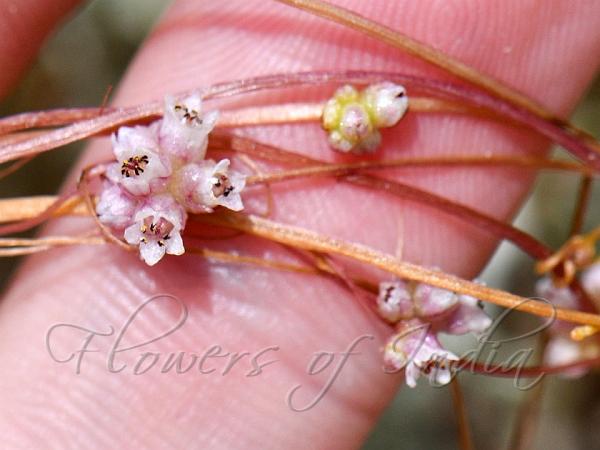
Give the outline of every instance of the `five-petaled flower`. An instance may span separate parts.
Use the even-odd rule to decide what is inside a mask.
[[[150,266],[156,264],[165,254],[180,255],[184,253],[184,248],[180,232],[184,228],[186,217],[186,211],[169,196],[157,196],[150,199],[148,204],[137,211],[134,217],[134,223],[124,230],[124,238],[130,245],[139,246],[140,256]]]
[[[387,342],[384,351],[384,364],[393,371],[404,370],[406,382],[409,387],[415,387],[417,380],[421,374],[427,375],[431,384],[444,385],[450,382],[452,378],[452,363],[460,359],[454,354],[444,349],[431,329],[431,325],[418,319],[413,319],[400,322],[397,328],[397,332]]]
[[[172,174],[168,159],[161,155],[156,136],[152,127],[137,126],[135,127],[121,127],[112,138],[114,154],[118,162],[110,166],[107,170],[108,178],[121,185],[132,195],[148,195],[160,185],[160,180]]]
[[[214,127],[218,118],[218,111],[212,111],[202,114],[202,100],[200,94],[195,94],[180,101],[171,96],[165,98],[164,115],[158,132],[160,145],[164,152],[174,156],[183,162],[197,162],[205,158],[209,134]]]

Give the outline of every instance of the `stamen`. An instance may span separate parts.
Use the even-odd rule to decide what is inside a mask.
[[[219,173],[214,175],[215,182],[214,180],[213,185],[212,192],[215,197],[225,196],[226,197],[234,190],[234,186],[232,186],[230,180],[226,175]]]
[[[174,107],[174,111],[179,114],[182,119],[189,124],[201,125],[203,122],[199,111],[193,109],[189,109],[185,106],[177,103]]]
[[[395,289],[395,287],[393,286],[388,286],[385,291],[384,297],[383,301],[387,303],[390,300],[392,293]]]
[[[149,159],[147,155],[137,155],[127,159],[122,162],[121,170],[121,174],[127,178],[131,177],[134,173],[137,177],[142,173],[149,162]]]

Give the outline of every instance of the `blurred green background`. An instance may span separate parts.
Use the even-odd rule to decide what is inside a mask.
[[[100,104],[109,86],[117,84],[135,51],[166,5],[162,0],[103,0],[89,3],[47,42],[37,61],[14,92],[0,104],[0,115],[63,106],[96,106]],[[364,449],[458,449],[451,396],[448,389],[431,387],[422,382],[416,389],[401,389],[365,445]],[[600,449],[600,387],[598,376],[589,375],[578,381],[548,379],[545,383],[540,422],[532,449]],[[476,446],[480,449],[508,448],[517,410],[525,393],[515,388],[512,379],[502,379],[465,374],[461,376]],[[517,219],[517,224],[555,247],[568,235],[569,220],[578,186],[578,178],[563,174],[545,174],[539,177],[532,195]],[[72,145],[66,149],[39,157],[27,167],[33,177],[12,176],[2,181],[2,197],[55,193],[64,175],[80,151],[82,145]],[[531,261],[508,244],[503,243],[481,277],[488,283],[524,295],[531,295],[534,281]],[[596,82],[576,112],[575,123],[598,136],[600,132],[600,82]],[[600,190],[594,189],[585,228],[600,223],[600,208],[595,207],[600,197]],[[0,263],[0,288],[18,263],[17,259],[2,259]],[[511,320],[503,333],[510,335],[529,329],[526,321]],[[465,348],[474,345],[466,339]],[[521,340],[516,348],[527,345]]]

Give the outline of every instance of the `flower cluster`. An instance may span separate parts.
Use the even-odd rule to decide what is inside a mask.
[[[380,283],[377,301],[377,310],[381,317],[396,326],[396,333],[388,341],[384,350],[384,363],[393,370],[405,370],[406,384],[411,387],[416,387],[416,381],[421,374],[428,375],[431,383],[440,385],[447,384],[451,379],[451,361],[458,361],[458,357],[443,348],[437,337],[438,332],[457,335],[469,333],[482,333],[493,323],[482,309],[481,302],[474,298],[425,284],[399,280]]]
[[[554,321],[548,329],[549,339],[544,352],[544,363],[550,366],[566,365],[587,359],[595,358],[600,356],[600,340],[598,334],[583,336],[579,339],[573,339],[572,331],[573,325],[563,321]],[[536,285],[536,295],[557,307],[579,310],[581,306],[576,294],[569,287],[557,287],[549,276],[539,280]],[[600,264],[595,264],[584,272],[581,281],[584,288],[592,299],[600,299]],[[575,368],[561,373],[566,377],[580,377],[587,373],[588,368]]]
[[[96,212],[100,221],[116,233],[121,234],[128,243],[139,248],[141,258],[149,265],[154,265],[166,254],[181,255],[184,251],[181,233],[185,226],[188,213],[210,213],[216,207],[221,206],[236,211],[243,210],[240,194],[245,185],[245,176],[229,169],[230,162],[227,158],[218,162],[205,159],[209,134],[214,127],[218,116],[217,111],[202,114],[202,101],[200,95],[195,94],[178,103],[173,97],[166,97],[163,118],[147,126],[121,127],[112,138],[113,149],[117,162],[107,165],[106,180],[96,206]]]
[[[357,153],[372,152],[379,146],[381,139],[379,128],[391,127],[397,124],[408,108],[408,100],[404,87],[390,82],[369,85],[362,93],[349,85],[342,86],[326,104],[323,111],[322,120],[323,127],[329,134],[329,143],[335,149],[342,152],[352,152]]]

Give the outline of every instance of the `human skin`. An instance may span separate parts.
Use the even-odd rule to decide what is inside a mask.
[[[331,279],[208,262],[195,256],[168,257],[154,268],[146,267],[135,255],[109,246],[56,250],[27,259],[0,304],[0,419],[0,440],[9,448],[358,448],[403,380],[401,376],[383,374],[379,350],[390,330],[374,320],[347,289]],[[367,37],[273,2],[260,1],[200,2],[178,1],[165,14],[132,63],[113,103],[125,106],[160,98],[165,94],[223,81],[273,73],[325,69],[364,69],[412,72],[443,77],[439,72]],[[346,1],[338,3],[423,41],[522,91],[560,115],[567,115],[597,70],[600,52],[599,1],[409,1]],[[477,274],[496,245],[488,234],[433,210],[376,192],[332,181],[310,180],[276,188],[273,219],[395,253],[401,241],[403,258],[470,278]],[[385,134],[379,157],[480,153],[511,154],[541,154],[548,144],[529,134],[466,118],[410,115],[399,125]],[[116,336],[94,338],[90,347],[100,351],[83,355],[79,375],[74,361],[62,364],[51,359],[45,344],[48,330],[55,324],[74,324],[93,330],[121,329],[139,304],[159,293],[173,295],[185,304],[189,315],[184,325],[174,333],[146,347],[118,354],[112,367],[107,359]],[[506,220],[514,214],[527,192],[532,177],[513,170],[452,168],[387,174]],[[216,344],[225,352],[251,352],[223,375],[227,358],[212,358],[203,368],[216,368],[214,372],[161,373],[158,368],[136,376],[132,370],[142,351],[202,353]],[[287,127],[263,127],[247,132],[260,140],[328,160],[342,159],[327,147],[323,131],[316,124]],[[177,322],[181,310],[178,302],[164,298],[152,304],[127,328],[126,343],[140,343],[160,334]],[[316,377],[307,368],[316,351],[342,352],[360,336],[373,336],[357,343],[358,355],[350,355],[329,391],[315,406],[304,412],[293,411],[286,399],[293,387],[300,385],[291,405],[300,408],[314,399],[334,369],[333,364]],[[0,77],[0,92],[6,92],[36,49],[57,13],[45,29],[18,25],[18,30],[31,30],[30,44],[8,58],[17,60]],[[256,239],[238,238],[210,246],[279,258],[290,258],[288,251]],[[63,327],[51,336],[51,348],[62,358],[82,347],[85,333]],[[35,23],[34,11],[67,11],[72,2],[30,1],[19,21]],[[277,360],[255,377],[247,377],[252,355],[274,346],[260,361]],[[111,152],[106,140],[91,146],[85,161],[105,159]],[[51,227],[52,233],[67,233],[81,227],[78,221],[62,220]],[[0,23],[0,43],[13,40],[15,25]],[[281,102],[289,98],[285,94],[261,94],[261,101]],[[0,15],[8,10],[10,1],[0,1]]]

